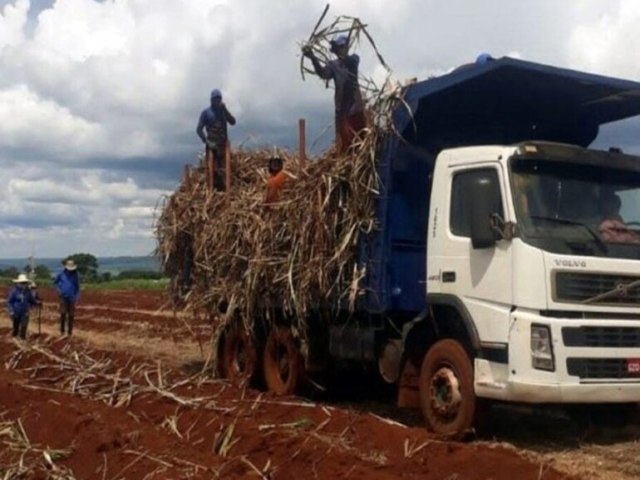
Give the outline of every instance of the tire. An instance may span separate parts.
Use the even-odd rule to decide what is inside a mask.
[[[428,429],[437,435],[450,439],[459,440],[464,437],[473,429],[476,417],[477,401],[474,390],[474,374],[472,364],[468,354],[460,343],[451,339],[445,339],[437,342],[429,349],[422,363],[419,380],[420,404]]]
[[[263,368],[265,384],[268,390],[280,396],[291,395],[296,392],[301,382],[303,367],[303,362],[296,342],[290,329],[285,327],[274,326],[270,331],[265,345],[263,359]]]
[[[225,334],[224,342],[221,347],[221,360],[220,369],[225,378],[229,379],[231,383],[239,387],[249,386],[255,378],[258,370],[258,356],[256,346],[254,341],[240,321],[238,324],[231,327]]]

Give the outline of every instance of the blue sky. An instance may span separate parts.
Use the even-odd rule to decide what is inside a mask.
[[[294,147],[297,118],[306,116],[311,140],[318,138],[332,120],[332,92],[314,77],[303,82],[299,73],[299,49],[326,3],[321,0],[0,0],[0,245],[0,257],[26,257],[33,247],[39,257],[61,256],[83,250],[99,255],[145,255],[155,248],[152,233],[153,210],[160,197],[175,188],[184,163],[193,162],[201,148],[194,126],[212,88],[219,87],[239,124],[230,131],[233,145]],[[633,0],[575,0],[567,3],[554,0],[447,0],[394,0],[392,9],[385,0],[332,1],[330,15],[357,15],[366,22],[397,80],[442,74],[486,51],[498,56],[509,55],[544,63],[632,79],[640,78],[640,63],[634,59],[640,48],[640,2]],[[640,153],[636,138],[637,121],[604,128],[600,145],[619,144],[628,152]],[[382,72],[370,50],[362,46],[362,74],[379,78]],[[330,140],[330,134],[319,141],[322,146]]]

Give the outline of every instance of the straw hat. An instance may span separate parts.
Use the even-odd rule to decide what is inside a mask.
[[[25,283],[27,284],[31,282],[30,281],[26,274],[22,273],[20,274],[19,274],[17,278],[13,280],[13,283],[18,283],[16,284]]]
[[[64,268],[67,270],[72,271],[76,270],[77,267],[74,261],[70,259],[68,260],[66,260],[64,264]]]

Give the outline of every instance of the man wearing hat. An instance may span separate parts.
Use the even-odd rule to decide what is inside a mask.
[[[366,128],[366,119],[363,98],[360,90],[358,78],[359,56],[355,54],[348,54],[349,40],[347,35],[341,34],[331,41],[331,51],[338,57],[323,66],[315,56],[310,46],[304,46],[302,50],[303,54],[310,59],[317,75],[321,78],[327,80],[333,79],[335,88],[334,100],[335,104],[336,145],[338,152],[345,152],[356,138],[359,131]]]
[[[54,280],[54,284],[60,300],[60,330],[62,335],[65,335],[65,326],[67,335],[71,336],[73,328],[75,309],[75,305],[79,297],[80,290],[76,264],[72,259],[67,259],[64,263],[64,270],[58,274]]]
[[[12,335],[14,337],[18,336],[22,339],[25,339],[29,321],[29,308],[40,303],[33,295],[29,287],[30,281],[28,277],[24,274],[19,274],[17,278],[13,282],[15,285],[11,290],[8,297],[7,304],[10,316],[13,324]]]
[[[222,100],[222,95],[219,89],[215,89],[211,92],[210,99],[210,107],[202,111],[197,127],[196,132],[206,146],[207,153],[211,152],[215,165],[215,173],[214,184],[217,190],[224,190],[224,172],[225,154],[228,141],[227,124],[235,125],[236,120],[226,107]]]

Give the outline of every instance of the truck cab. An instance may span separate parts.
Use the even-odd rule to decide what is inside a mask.
[[[506,58],[471,67],[411,86],[406,93],[407,108],[394,119],[401,134],[381,157],[380,176],[386,187],[377,204],[381,227],[377,244],[388,260],[379,270],[373,267],[368,279],[377,293],[374,306],[393,317],[395,312],[412,312],[413,318],[403,323],[401,339],[391,339],[380,355],[381,372],[397,359],[400,406],[421,406],[429,428],[442,435],[460,436],[474,425],[481,403],[490,400],[531,403],[640,403],[640,159],[615,149],[606,152],[588,149],[602,124],[640,114],[640,84]],[[401,355],[395,355],[388,345],[399,345]]]

